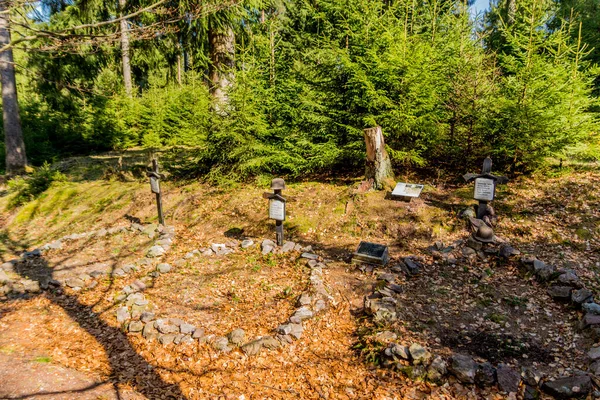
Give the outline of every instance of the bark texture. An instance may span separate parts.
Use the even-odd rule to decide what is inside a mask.
[[[23,138],[18,101],[12,48],[8,48],[0,53],[0,77],[2,89],[3,122],[5,141],[6,163],[6,173],[9,175],[20,174],[24,173],[27,165],[27,160]],[[10,28],[8,16],[8,1],[0,1],[0,48],[4,48],[10,44],[11,40]]]
[[[385,149],[384,139],[381,126],[364,129],[364,134],[367,153],[365,176],[366,180],[373,179],[373,187],[378,190],[383,189],[385,185],[386,181],[390,180],[394,178],[390,159]]]
[[[130,40],[128,30],[128,23],[126,19],[122,19],[120,22],[121,42],[122,64],[123,75],[123,79],[125,91],[128,97],[132,96],[133,87],[132,80],[130,60]],[[118,0],[119,8],[121,17],[125,15],[126,0]]]
[[[233,83],[234,79],[235,55],[235,37],[233,29],[230,26],[222,30],[211,29],[209,33],[210,49],[210,56],[211,62],[209,78],[211,83],[211,91],[213,98],[215,108],[217,112],[225,113],[229,102],[228,91]]]

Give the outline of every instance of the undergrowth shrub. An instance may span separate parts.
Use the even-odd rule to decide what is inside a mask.
[[[59,182],[66,181],[66,176],[59,171],[52,169],[48,163],[44,163],[41,167],[37,168],[30,176],[20,177],[16,177],[8,182],[8,188],[9,192],[14,194],[9,203],[9,207],[16,207],[34,199],[47,190],[53,182]]]

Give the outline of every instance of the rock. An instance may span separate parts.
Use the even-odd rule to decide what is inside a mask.
[[[159,333],[155,326],[154,321],[148,321],[144,326],[144,327],[142,331],[142,335],[145,339],[149,340],[157,338]]]
[[[175,335],[173,334],[160,334],[158,338],[159,342],[163,345],[165,345],[173,343],[175,339]]]
[[[167,334],[172,334],[179,333],[179,327],[175,325],[171,324],[168,323],[167,320],[163,319],[159,319],[157,320],[156,320],[154,325],[160,333]]]
[[[194,343],[194,339],[193,339],[189,336],[185,335],[181,335],[184,336],[181,338],[179,343],[182,345],[189,345],[193,343]]]
[[[231,332],[228,336],[228,338],[229,342],[237,346],[241,345],[243,342],[245,338],[245,331],[242,329],[238,328]]]
[[[200,253],[204,256],[211,256],[215,255],[214,251],[211,249],[208,249],[204,250]]]
[[[122,323],[130,319],[131,317],[129,311],[127,307],[119,307],[116,312],[117,318],[117,322]]]
[[[157,245],[153,246],[147,251],[146,257],[153,258],[159,257],[165,254],[166,253],[165,249],[161,246]]]
[[[397,334],[393,332],[387,330],[377,333],[375,336],[375,338],[378,342],[382,343],[386,343],[391,342],[397,339]]]
[[[416,343],[410,344],[409,350],[411,357],[413,361],[413,364],[417,365],[421,364],[426,365],[428,364],[431,358],[431,353],[424,348],[424,347]]]
[[[182,334],[176,334],[174,338],[173,343],[177,345],[181,343],[182,341],[186,336]]]
[[[216,244],[216,243],[211,245],[211,249],[215,254],[219,256],[226,255],[232,252],[232,250],[227,248],[228,247],[224,244]]]
[[[469,220],[471,218],[475,218],[476,216],[476,214],[472,207],[471,209],[470,207],[463,210],[459,213],[459,217],[463,219]]]
[[[200,254],[199,250],[194,250],[185,254],[184,258],[186,259],[190,259]]]
[[[151,312],[145,311],[143,312],[142,312],[140,316],[140,320],[145,323],[147,323],[155,319],[155,314]]]
[[[600,315],[593,314],[589,313],[587,313],[584,317],[581,323],[583,328],[590,327],[598,327],[600,324]]]
[[[379,280],[381,280],[387,282],[392,283],[396,280],[397,276],[397,275],[389,273],[382,273],[376,278]]]
[[[296,310],[296,311],[291,318],[290,316],[290,321],[293,323],[298,324],[307,319],[309,319],[313,317],[313,313],[308,307],[304,306]]]
[[[179,325],[180,333],[185,334],[191,334],[195,331],[196,327],[194,325],[186,323],[183,323]]]
[[[391,297],[385,297],[383,298],[372,298],[374,299],[366,298],[365,301],[365,309],[369,314],[373,315],[373,319],[377,322],[393,322],[397,320],[396,307],[396,300]]]
[[[593,302],[593,293],[589,290],[584,288],[582,289],[573,290],[571,294],[571,301],[576,304],[580,305],[584,303],[589,303]]]
[[[315,304],[314,309],[315,313],[318,313],[326,309],[327,307],[327,305],[325,301],[321,299],[319,299]]]
[[[577,397],[585,397],[590,392],[592,384],[589,376],[585,375],[579,375],[581,376],[566,377],[546,382],[542,386],[542,390],[547,393],[560,399],[565,399]]]
[[[128,328],[129,330],[129,332],[135,333],[143,331],[144,325],[141,321],[131,321]]]
[[[26,293],[38,293],[41,291],[40,284],[38,281],[28,280],[22,280],[21,282]]]
[[[569,286],[551,286],[547,291],[548,293],[554,300],[559,301],[570,301],[571,299],[571,294],[572,288]]]
[[[67,286],[71,288],[80,288],[84,286],[86,284],[85,283],[82,279],[76,278],[70,278],[65,282],[66,286]]]
[[[139,291],[142,291],[146,289],[146,284],[140,280],[136,280],[130,285]]]
[[[204,329],[202,328],[196,328],[193,333],[192,336],[193,339],[200,339],[204,337]]]
[[[600,377],[600,361],[594,361],[589,367],[589,371],[594,375],[597,377]]]
[[[569,271],[562,274],[557,278],[558,282],[564,285],[570,286],[577,287],[581,284],[580,283],[578,276],[574,273]]]
[[[269,239],[264,239],[261,245],[261,250],[263,255],[265,255],[272,252],[276,247],[276,243]]]
[[[170,264],[166,263],[160,263],[159,265],[158,263],[156,270],[161,273],[168,273],[172,268]]]
[[[486,362],[478,364],[475,374],[475,382],[478,386],[483,387],[493,386],[496,382],[496,369],[490,363]]]
[[[273,350],[278,348],[281,347],[281,342],[271,336],[266,336],[261,339],[263,347],[264,347],[270,350]]]
[[[463,256],[467,257],[473,255],[477,253],[476,250],[473,249],[469,247],[464,247],[462,250],[462,252]]]
[[[318,260],[319,256],[315,254],[306,252],[305,252],[301,254],[301,258],[309,259],[312,260]]]
[[[589,358],[593,361],[595,361],[600,360],[600,347],[592,347],[587,353]]]
[[[254,241],[250,239],[246,239],[241,242],[241,248],[246,249],[253,246],[254,245]]]
[[[174,260],[173,265],[176,267],[183,267],[187,264],[187,260],[183,259],[179,259],[175,261]]]
[[[136,261],[136,265],[140,266],[144,266],[151,265],[153,261],[148,258],[143,258]]]
[[[262,339],[256,339],[256,340],[249,342],[245,344],[241,347],[242,351],[248,356],[253,356],[259,353],[263,346],[263,344]]]
[[[214,349],[223,352],[228,352],[232,350],[229,346],[229,342],[227,338],[225,337],[216,337],[211,344]]]
[[[518,393],[519,385],[521,381],[521,377],[519,373],[512,368],[504,364],[500,364],[496,370],[497,374],[498,387],[503,391],[507,393]]]
[[[474,383],[474,380],[477,366],[471,357],[464,355],[458,354],[454,354],[450,359],[450,364],[448,370],[460,381],[464,383]]]
[[[520,251],[507,244],[504,244],[500,246],[499,251],[499,256],[505,258],[509,258],[514,255],[519,255]]]
[[[401,358],[405,360],[409,360],[410,358],[410,352],[408,347],[403,345],[397,344],[393,344],[390,348],[392,354]]]
[[[469,236],[466,242],[466,246],[475,250],[476,251],[478,251],[482,249],[483,245],[484,244],[476,240],[471,236]]]
[[[295,243],[290,241],[286,241],[288,242],[284,242],[283,247],[282,245],[281,252],[284,253],[285,253],[293,251],[295,247]]]
[[[179,328],[181,325],[185,323],[182,319],[178,318],[168,318],[169,324],[173,325]]]
[[[420,264],[410,257],[407,257],[403,259],[404,263],[405,264],[410,275],[415,275],[419,273],[421,268]]]
[[[0,270],[0,283],[7,283],[12,281],[12,279],[8,276],[4,270]]]
[[[303,328],[301,324],[290,323],[286,324],[278,325],[277,332],[282,335],[290,335],[296,338],[296,339],[300,339],[303,332]]]
[[[523,400],[538,400],[540,397],[540,392],[537,388],[537,387],[529,385],[526,385],[524,391],[523,396]]]
[[[427,371],[427,378],[432,381],[436,382],[442,380],[443,376],[447,374],[447,364],[441,356],[436,356],[433,360]]]
[[[299,298],[297,304],[300,306],[307,306],[311,304],[312,303],[312,299],[310,295],[307,293],[303,293]]]
[[[582,306],[583,309],[590,314],[599,315],[600,315],[600,305],[599,305],[595,303],[592,302],[588,303],[583,303]]]

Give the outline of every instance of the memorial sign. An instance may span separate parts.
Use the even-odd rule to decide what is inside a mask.
[[[272,179],[271,189],[273,189],[274,193],[264,193],[262,197],[269,199],[269,218],[276,220],[276,238],[278,246],[282,246],[284,237],[283,228],[283,221],[285,220],[286,208],[285,209],[286,199],[280,195],[282,191],[285,187],[285,183],[283,179],[279,178]]]
[[[491,174],[492,160],[488,157],[484,160],[481,174],[467,173],[469,174],[462,175],[466,182],[475,181],[474,198],[479,201],[479,205],[477,209],[477,219],[483,219],[488,208],[487,202],[493,201],[495,194],[495,189],[497,184],[502,184],[508,182],[508,178],[504,176],[498,176]]]
[[[389,261],[389,254],[387,246],[374,243],[361,241],[355,253],[353,252],[352,263],[357,264],[371,264],[385,266]]]
[[[488,201],[492,201],[494,198],[495,188],[495,184],[493,179],[483,178],[476,178],[475,181],[474,198],[477,200]]]
[[[269,218],[279,221],[285,221],[285,200],[281,196],[273,195],[269,200]]]
[[[160,189],[159,180],[157,177],[151,176],[150,175],[150,179],[151,191],[156,194],[160,193]]]
[[[391,193],[392,197],[403,198],[408,198],[409,201],[412,198],[418,198],[420,195],[425,185],[418,184],[398,183],[394,189]]]

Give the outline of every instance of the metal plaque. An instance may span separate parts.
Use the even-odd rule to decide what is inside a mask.
[[[409,197],[418,198],[420,195],[425,185],[417,184],[398,183],[392,192],[392,196],[396,196]]]
[[[151,191],[154,193],[160,193],[160,189],[159,182],[158,178],[151,176],[150,179]]]
[[[353,263],[364,264],[386,265],[389,260],[388,246],[367,242],[361,241],[356,251],[353,255],[352,261]]]
[[[285,221],[285,202],[279,199],[275,198],[271,198],[269,201],[269,218],[280,221]]]
[[[474,198],[477,200],[488,201],[492,201],[494,198],[495,186],[494,179],[482,178],[475,179],[475,183]]]

